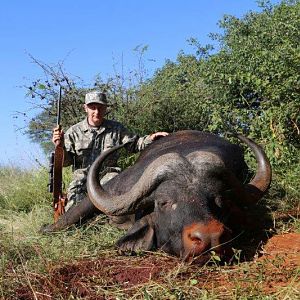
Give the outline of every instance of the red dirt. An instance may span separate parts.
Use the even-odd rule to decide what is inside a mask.
[[[71,294],[88,299],[108,299],[95,294],[94,285],[101,285],[103,289],[118,288],[125,289],[146,283],[152,280],[159,280],[162,274],[165,269],[169,270],[178,264],[178,259],[170,257],[160,258],[158,257],[148,256],[143,258],[131,257],[127,258],[121,257],[115,259],[111,258],[102,258],[95,260],[79,261],[75,263],[70,263],[63,266],[54,267],[50,269],[48,277],[41,277],[34,273],[33,281],[38,281],[34,288],[40,296],[37,299],[54,299],[51,297],[58,293],[67,299]],[[17,299],[23,300],[34,299],[32,290],[27,285],[23,285],[16,290]],[[51,296],[43,298],[42,294]]]
[[[293,263],[298,266],[300,266],[300,234],[294,233],[287,233],[289,234],[278,235],[271,238],[263,248],[262,252],[263,256],[259,258],[260,260],[273,259],[277,257],[281,257],[289,263]]]
[[[83,260],[49,268],[48,274],[44,275],[29,273],[27,280],[20,280],[20,284],[15,291],[15,295],[10,298],[23,300],[36,299],[40,300],[49,299],[68,299],[71,295],[85,299],[114,299],[110,292],[120,291],[129,297],[135,293],[143,284],[152,283],[164,285],[172,289],[172,282],[179,286],[185,286],[193,280],[193,286],[208,290],[212,289],[220,293],[225,293],[235,287],[237,283],[245,290],[253,287],[254,282],[264,294],[272,294],[280,287],[288,286],[295,277],[295,269],[300,266],[300,234],[295,233],[273,236],[262,249],[261,256],[248,265],[248,269],[243,268],[243,264],[232,266],[225,266],[220,268],[211,266],[183,265],[177,258],[164,255],[150,254],[140,257],[126,257],[122,256],[112,257],[103,257],[93,260]]]

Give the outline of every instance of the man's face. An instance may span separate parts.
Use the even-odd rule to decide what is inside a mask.
[[[100,126],[102,123],[106,112],[107,106],[102,104],[96,103],[92,103],[88,104],[84,104],[84,108],[87,114],[88,122],[91,126]]]

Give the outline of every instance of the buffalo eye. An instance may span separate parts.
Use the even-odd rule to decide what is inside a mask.
[[[217,196],[216,198],[215,196],[215,204],[220,208],[222,208],[222,200],[221,196]]]
[[[158,204],[159,208],[162,209],[168,209],[173,208],[174,203],[173,205],[172,201],[168,200],[161,200],[163,201],[159,201]]]

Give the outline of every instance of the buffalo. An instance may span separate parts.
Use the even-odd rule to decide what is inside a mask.
[[[104,152],[98,157],[90,168],[87,180],[88,197],[67,212],[54,224],[47,227],[46,231],[58,230],[76,223],[82,218],[87,218],[97,212],[106,214],[117,227],[129,229],[125,235],[117,241],[117,245],[121,252],[159,249],[187,260],[204,255],[212,250],[221,256],[226,254],[230,240],[234,237],[235,232],[248,222],[243,208],[255,205],[268,189],[271,181],[271,167],[268,159],[262,148],[250,139],[238,134],[235,136],[248,146],[253,153],[257,162],[256,172],[250,182],[245,182],[249,176],[249,171],[244,159],[242,148],[215,134],[190,130],[176,132],[156,141],[145,149],[140,155],[134,165],[126,169],[102,186],[99,182],[99,173],[106,158],[124,145],[114,147]]]

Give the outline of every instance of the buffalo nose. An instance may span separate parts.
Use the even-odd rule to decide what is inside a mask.
[[[221,241],[225,231],[224,225],[216,220],[212,220],[204,224],[202,223],[194,223],[190,225],[184,227],[182,236],[183,240],[183,248],[184,257],[187,258],[199,255],[207,251],[212,250],[218,253],[222,252],[221,251]]]

